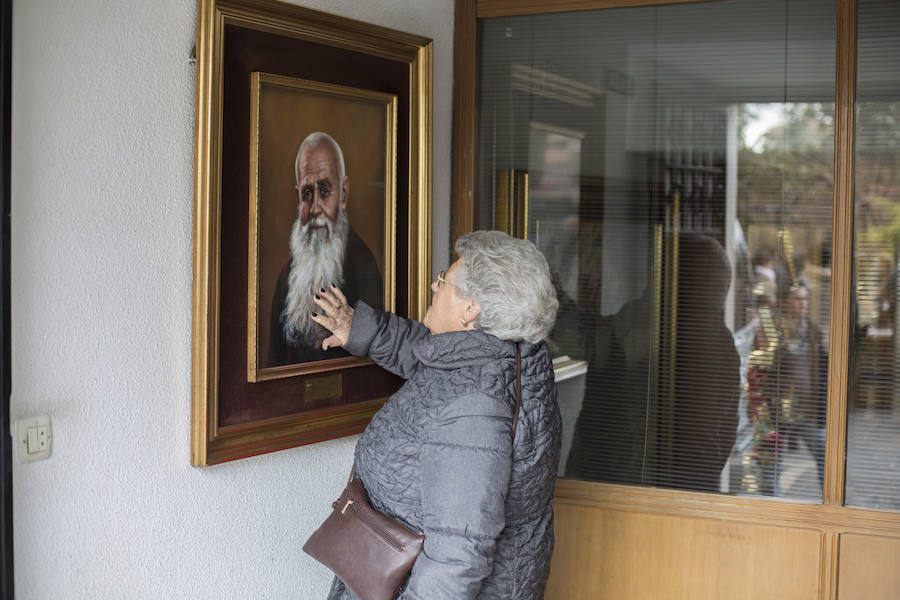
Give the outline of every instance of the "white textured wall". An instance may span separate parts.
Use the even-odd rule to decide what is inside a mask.
[[[304,540],[322,518],[345,479],[355,437],[200,469],[189,467],[190,396],[191,254],[194,70],[188,59],[196,31],[194,0],[15,0],[13,34],[12,222],[12,419],[49,413],[53,428],[53,456],[47,461],[14,465],[15,592],[18,599],[275,599],[323,597],[331,577],[300,550]],[[434,268],[446,266],[449,220],[453,0],[310,0],[305,5],[434,38]]]

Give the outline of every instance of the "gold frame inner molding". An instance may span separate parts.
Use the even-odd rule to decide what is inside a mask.
[[[383,107],[385,124],[383,219],[383,247],[375,250],[381,253],[384,261],[384,289],[383,308],[393,313],[396,309],[394,294],[396,280],[395,267],[395,201],[397,96],[392,94],[252,71],[250,88],[251,100],[249,218],[247,346],[247,381],[255,382],[340,369],[363,364],[371,364],[370,360],[353,357],[269,367],[260,366],[261,354],[264,350],[259,345],[260,288],[260,263],[261,223],[259,158],[261,139],[260,125],[261,119],[260,110],[263,87],[277,87],[300,91],[319,96],[359,101]]]

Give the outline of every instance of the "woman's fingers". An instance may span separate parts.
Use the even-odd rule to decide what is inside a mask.
[[[349,326],[345,326],[342,320],[314,312],[311,316],[312,320],[321,325],[333,334],[322,341],[322,349],[326,350],[331,347],[343,346],[346,342],[349,336]]]
[[[336,333],[340,329],[346,320],[346,316],[342,314],[340,309],[332,309],[328,312],[313,312],[311,315],[311,319],[324,327],[332,333]]]
[[[348,341],[354,310],[349,306],[343,293],[336,287],[332,285],[328,290],[321,288],[315,293],[314,300],[324,313],[312,313],[311,319],[329,330],[333,335],[323,340],[322,347],[326,351],[329,347],[342,346]]]
[[[327,350],[331,347],[337,347],[343,345],[338,337],[333,335],[323,340],[322,347],[323,350]]]
[[[315,291],[314,300],[326,313],[330,314],[336,310],[342,303],[332,291],[337,288],[330,287],[329,289],[321,288]]]
[[[330,285],[330,290],[333,294],[339,301],[341,304],[350,306],[346,298],[343,293],[338,287],[333,284]]]

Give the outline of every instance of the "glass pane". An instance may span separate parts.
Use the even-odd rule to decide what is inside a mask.
[[[897,333],[900,315],[895,309],[899,293],[897,272],[900,255],[900,12],[896,3],[888,0],[858,0],[857,108],[855,174],[855,328],[849,409],[845,499],[848,505],[900,509],[900,403],[897,377],[900,373],[900,356]]]
[[[579,479],[738,494],[758,494],[821,500],[824,446],[832,191],[835,5],[831,1],[731,0],[716,2],[481,20],[480,111],[476,227],[503,229],[532,240],[548,258],[561,301],[559,320],[550,340],[559,368],[559,398],[564,424],[561,475]]]
[[[831,222],[833,167],[833,103],[783,103],[741,105],[738,120],[743,124],[738,163],[738,220],[744,227],[752,272],[739,299],[750,320],[735,336],[748,345],[741,346],[745,366],[740,425],[735,457],[740,465],[731,482],[742,491],[806,499],[821,499],[824,473],[828,330],[829,325]]]

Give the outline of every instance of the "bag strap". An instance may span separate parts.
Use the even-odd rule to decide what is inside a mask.
[[[517,379],[516,386],[516,403],[513,423],[512,436],[514,445],[515,436],[521,399],[521,355],[520,344],[516,343],[516,375]]]

